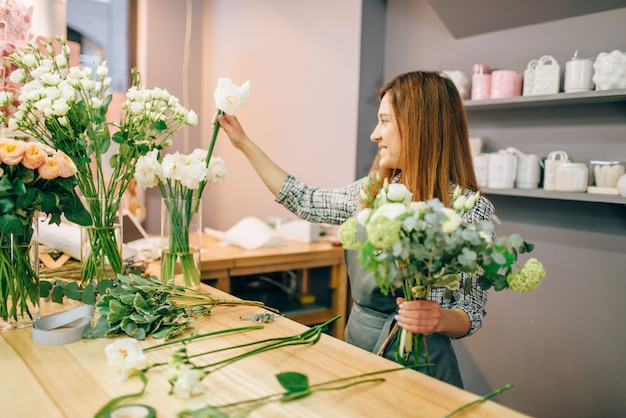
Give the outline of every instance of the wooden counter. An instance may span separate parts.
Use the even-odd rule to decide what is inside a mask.
[[[61,346],[39,345],[33,342],[30,328],[0,332],[0,403],[3,417],[80,418],[91,417],[113,397],[140,391],[142,384],[137,376],[121,383],[116,382],[106,363],[104,349],[113,339],[84,340]],[[295,371],[306,374],[312,384],[363,373],[393,368],[396,364],[325,334],[316,345],[281,348],[244,359],[212,373],[204,379],[205,393],[190,400],[183,400],[169,394],[165,367],[150,370],[147,374],[149,381],[144,397],[123,403],[139,403],[155,407],[158,418],[173,418],[191,403],[203,401],[214,406],[284,392],[273,376],[280,372]],[[381,383],[369,383],[342,390],[321,392],[292,402],[269,404],[255,411],[249,417],[442,417],[459,406],[476,399],[475,395],[411,370],[403,370],[381,375],[386,380]],[[200,340],[192,343],[189,350],[202,351],[272,337],[296,335],[307,327],[282,316],[262,329]],[[250,325],[239,318],[260,312],[259,308],[222,306],[214,309],[211,314],[195,321],[192,331],[207,332]],[[456,417],[519,417],[523,415],[493,402],[486,402],[472,407]],[[174,347],[146,353],[150,362],[166,361]],[[42,314],[70,307],[70,302],[62,305],[43,303]],[[202,289],[216,296],[229,296],[202,284]],[[147,347],[162,341],[149,339],[141,343]],[[212,360],[224,359],[223,354],[214,354]]]

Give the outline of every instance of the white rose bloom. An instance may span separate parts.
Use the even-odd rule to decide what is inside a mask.
[[[388,189],[386,194],[387,200],[391,202],[402,203],[408,204],[411,200],[413,194],[407,189],[405,185],[398,183],[389,184]]]
[[[224,181],[228,173],[224,160],[218,156],[212,156],[210,160],[209,167],[208,172],[209,170],[209,180],[216,184],[222,184]]]
[[[384,216],[390,219],[395,219],[404,214],[407,213],[408,209],[406,205],[402,203],[388,203],[378,207],[372,216],[372,219],[376,219],[377,217]]]
[[[112,368],[116,380],[120,382],[128,379],[128,377],[137,371],[147,368],[149,364],[146,357],[143,352],[136,339],[127,337],[125,338],[120,338],[116,341],[106,346],[105,351],[107,359],[107,365]]]
[[[200,149],[201,148],[196,148],[190,155],[191,158],[196,159],[203,162],[203,164],[206,160],[208,150]]]
[[[164,178],[163,169],[158,160],[158,150],[155,149],[140,157],[137,162],[135,172],[135,178],[138,185],[144,189],[155,186]]]
[[[182,177],[180,179],[181,184],[189,189],[194,190],[198,188],[200,183],[208,176],[208,168],[203,164],[205,163],[190,158],[186,160],[186,164],[184,168],[181,172]]]
[[[237,108],[245,105],[250,96],[250,82],[246,81],[240,88],[227,78],[218,78],[218,85],[214,93],[215,104],[218,109],[223,111],[228,114],[234,114]]]
[[[176,180],[181,180],[184,178],[184,174],[186,163],[184,159],[184,156],[177,151],[173,154],[167,154],[163,159],[162,165],[164,177],[169,179]]]

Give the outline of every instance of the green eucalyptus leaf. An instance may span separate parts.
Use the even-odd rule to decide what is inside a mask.
[[[96,303],[96,296],[95,287],[93,283],[91,283],[86,286],[83,289],[81,301],[86,304],[90,305]]]
[[[56,303],[63,303],[64,293],[64,288],[62,285],[56,284],[58,285],[55,285],[52,291],[51,298],[52,301]]]
[[[65,294],[69,299],[76,300],[81,300],[82,294],[81,289],[79,289],[79,286],[77,282],[70,282],[65,285],[64,291],[65,289]]]
[[[88,326],[83,333],[83,337],[87,339],[104,338],[109,330],[111,329],[111,325],[104,316],[99,317],[94,326]]]
[[[53,285],[50,281],[46,280],[40,280],[39,284],[40,296],[42,298],[46,299],[48,298],[53,287]]]

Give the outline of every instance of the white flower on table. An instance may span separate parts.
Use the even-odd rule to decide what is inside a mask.
[[[170,376],[169,381],[172,386],[172,393],[179,398],[188,399],[196,395],[202,394],[204,391],[204,387],[202,384],[202,380],[206,374],[201,370],[194,368],[188,364],[179,363],[167,371]]]
[[[105,352],[107,359],[107,364],[112,370],[117,381],[119,382],[127,380],[129,376],[141,370],[146,369],[149,365],[148,361],[141,347],[136,339],[128,337],[129,338],[120,338],[105,347]]]

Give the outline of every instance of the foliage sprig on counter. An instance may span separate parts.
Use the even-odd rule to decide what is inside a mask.
[[[107,288],[95,303],[96,312],[100,314],[95,326],[85,329],[85,338],[100,338],[107,337],[117,334],[125,334],[141,341],[147,336],[168,339],[174,337],[190,326],[195,318],[210,313],[215,306],[222,305],[239,305],[262,306],[271,311],[262,302],[236,299],[218,299],[207,293],[177,285],[171,280],[164,283],[155,276],[142,277],[131,273],[127,275],[119,274],[113,286]]]

